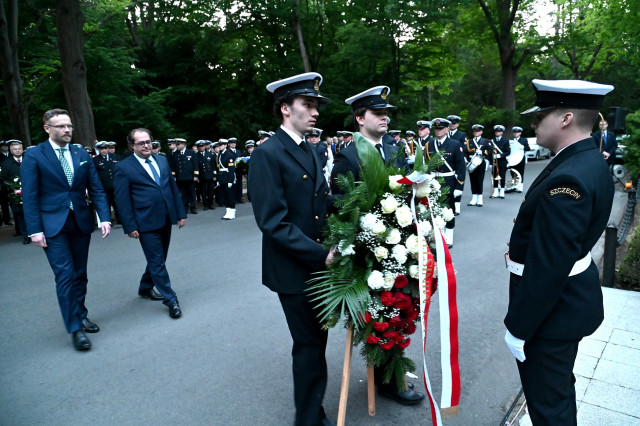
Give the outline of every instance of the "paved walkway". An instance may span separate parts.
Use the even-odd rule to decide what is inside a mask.
[[[610,425],[623,426],[640,425],[640,292],[628,291],[603,287],[605,315],[604,321],[596,332],[581,341],[574,371],[576,378],[576,396],[578,407],[578,426],[595,426]],[[527,415],[520,422],[521,426],[532,425]]]

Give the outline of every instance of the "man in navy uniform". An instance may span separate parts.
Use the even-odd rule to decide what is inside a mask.
[[[515,125],[512,129],[514,140],[523,146],[525,153],[531,150],[527,138],[521,136],[523,131],[521,127]],[[523,192],[524,173],[525,169],[526,161],[526,155],[523,155],[521,162],[512,167],[519,172],[521,176],[521,180],[515,190],[517,192]]]
[[[99,154],[93,157],[97,172],[106,194],[107,200],[110,208],[113,208],[116,219],[116,223],[120,222],[114,198],[114,188],[113,183],[115,166],[116,166],[119,160],[114,158],[113,154],[109,154],[108,151],[109,146],[107,141],[101,141],[96,144]]]
[[[94,219],[86,200],[87,192],[91,198],[101,221],[102,238],[108,237],[111,228],[109,207],[93,161],[86,151],[71,144],[73,126],[68,112],[61,109],[52,109],[43,114],[44,129],[49,135],[49,139],[26,152],[21,167],[23,210],[28,233],[34,245],[43,248],[55,277],[58,301],[67,332],[71,334],[74,347],[78,350],[90,350],[91,343],[84,332],[97,333],[100,327],[89,319],[85,302],[87,291],[87,263],[91,234],[94,229]]]
[[[484,126],[475,123],[472,127],[473,137],[465,142],[465,155],[470,162],[476,162],[474,171],[469,170],[469,179],[471,187],[472,199],[467,205],[483,207],[483,188],[487,162],[490,164],[492,160],[493,150],[493,145],[491,141],[482,137]]]
[[[538,144],[557,153],[555,157],[532,183],[520,207],[511,235],[508,252],[505,256],[510,273],[509,306],[504,322],[507,329],[505,341],[516,358],[525,396],[533,425],[577,425],[575,379],[572,373],[580,339],[595,332],[603,320],[603,299],[597,267],[591,259],[590,250],[601,236],[608,222],[614,194],[614,186],[607,166],[589,135],[606,95],[614,86],[576,80],[533,80],[537,105],[522,114],[535,114],[531,125],[535,130]]]
[[[213,154],[207,149],[208,141],[201,140],[195,143],[198,148],[198,152],[197,156],[199,168],[199,178],[200,192],[202,197],[204,210],[215,209],[213,205],[214,171]]]
[[[404,167],[405,161],[404,156],[398,156],[397,151],[402,148],[382,140],[387,132],[388,126],[387,116],[389,111],[397,108],[388,103],[389,87],[385,86],[377,86],[362,92],[345,100],[346,103],[352,107],[352,117],[354,128],[370,143],[378,150],[384,162],[388,164],[395,160],[398,167]],[[356,145],[352,144],[335,155],[334,164],[331,176],[333,194],[338,194],[342,192],[336,183],[338,176],[351,173],[356,181],[360,180],[361,164]],[[412,385],[407,387],[405,391],[399,391],[393,376],[387,384],[383,382],[384,367],[379,367],[374,370],[378,393],[406,405],[416,404],[425,398],[423,394],[414,390]]]
[[[618,146],[615,134],[607,129],[609,124],[606,120],[601,120],[599,123],[599,130],[592,135],[593,140],[598,147],[603,157],[609,165],[613,165],[615,160],[615,152]]]
[[[455,198],[462,195],[462,190],[464,183],[466,169],[464,159],[464,151],[461,143],[448,137],[448,133],[450,124],[449,120],[442,118],[437,118],[431,121],[435,134],[434,141],[426,144],[424,154],[427,160],[434,158],[441,158],[445,161],[435,170],[435,175],[444,178],[445,184],[449,190],[445,202],[450,207],[453,213],[455,206]],[[445,241],[449,247],[453,247],[453,242],[455,223],[455,217],[446,224],[444,233]]]
[[[266,88],[274,94],[274,112],[282,123],[279,129],[268,141],[252,153],[248,184],[256,222],[262,233],[262,283],[278,294],[293,341],[293,365],[295,414],[295,425],[314,426],[329,424],[322,406],[327,380],[327,367],[325,357],[327,331],[323,329],[306,289],[313,272],[322,270],[331,262],[332,254],[322,246],[323,231],[326,221],[329,189],[323,175],[317,154],[304,139],[305,134],[313,129],[318,116],[318,104],[330,101],[319,93],[322,76],[317,73],[305,73],[271,83]],[[280,418],[278,423],[287,423]]]
[[[152,153],[152,136],[149,130],[142,128],[132,129],[127,136],[128,144],[134,153],[117,165],[115,172],[115,193],[118,204],[121,208],[121,216],[124,233],[131,238],[139,239],[147,262],[146,269],[140,281],[138,293],[140,297],[163,301],[168,308],[170,317],[175,319],[181,317],[182,311],[176,295],[171,286],[171,281],[165,265],[170,242],[172,225],[176,223],[180,229],[185,225],[187,216],[175,181],[171,174],[170,168],[166,158]],[[154,292],[154,285],[160,293]]]
[[[236,210],[235,206],[236,202],[235,181],[236,176],[235,171],[235,153],[231,152],[228,148],[229,143],[227,139],[220,139],[219,144],[222,147],[218,159],[218,176],[222,201],[223,205],[227,208],[225,214],[221,219],[226,220],[233,220],[236,216]]]
[[[505,129],[504,125],[495,125],[493,129],[495,137],[492,141],[494,149],[493,160],[492,178],[493,192],[490,198],[505,198],[505,188],[506,172],[508,165],[507,155],[508,157],[510,155],[511,151],[509,140],[503,136]]]
[[[432,125],[431,121],[425,120],[420,120],[416,123],[418,130],[418,137],[417,141],[423,149],[427,142],[433,142],[434,138],[430,135],[431,131],[431,127]]]
[[[328,159],[328,148],[326,144],[321,142],[322,129],[314,128],[306,135],[306,140],[315,148],[319,158],[320,162],[321,169],[325,169]]]
[[[173,153],[171,159],[171,167],[172,173],[176,180],[184,206],[185,211],[189,210],[193,214],[197,214],[196,205],[195,184],[198,183],[199,170],[197,157],[191,150],[187,150],[186,145],[186,140],[182,138],[175,138],[177,149]]]
[[[466,143],[467,139],[466,133],[458,129],[461,119],[458,115],[450,115],[446,118],[452,123],[449,126],[449,138],[456,140],[463,145]],[[459,215],[461,211],[461,198],[462,194],[461,193],[454,197],[455,215]],[[462,175],[461,180],[463,181],[466,179]],[[460,190],[462,193],[464,185]]]

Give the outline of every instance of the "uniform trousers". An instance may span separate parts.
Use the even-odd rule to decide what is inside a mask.
[[[243,173],[241,172],[236,172],[236,176],[235,189],[236,192],[235,196],[236,198],[236,202],[240,203],[242,202],[243,194]]]
[[[2,218],[0,218],[5,225],[10,224],[11,220],[9,209],[9,200],[8,189],[0,184],[0,208],[2,211]]]
[[[231,184],[230,188],[228,183],[221,183],[221,197],[222,205],[227,208],[235,209],[236,199],[236,193],[235,184]]]
[[[145,232],[139,232],[139,240],[143,250],[147,263],[145,271],[140,281],[139,292],[145,292],[150,290],[155,286],[163,297],[163,302],[166,306],[172,303],[177,299],[176,293],[172,290],[170,278],[166,266],[166,260],[170,243],[172,228],[169,217],[167,215],[166,224],[161,229]]]
[[[507,172],[508,163],[506,159],[502,158],[496,160],[498,165],[492,169],[492,178],[493,176],[492,184],[493,188],[505,188],[506,170]],[[499,181],[495,179],[499,175],[500,179]]]
[[[517,362],[521,380],[531,419],[534,426],[547,425],[561,425],[566,426],[577,425],[577,410],[576,406],[575,379],[573,369],[578,349],[579,340],[551,340],[535,338],[525,342],[524,349],[526,358],[524,362]]]
[[[185,210],[187,211],[191,208],[196,208],[195,186],[193,180],[182,180],[176,182]]]
[[[484,160],[481,165],[477,166],[473,172],[469,172],[469,178],[471,189],[472,194],[477,195],[483,195],[483,182],[485,175],[486,169]]]
[[[322,425],[322,420],[325,416],[322,404],[327,382],[327,368],[325,354],[328,332],[323,330],[312,305],[307,295],[293,295],[278,293],[293,341],[292,355],[293,361],[292,365],[294,386],[294,398],[296,410],[295,425],[304,426]]]
[[[46,237],[47,246],[44,250],[55,277],[57,297],[65,326],[69,334],[83,329],[82,319],[86,318],[88,312],[85,306],[88,279],[87,274],[87,263],[91,234],[83,233],[78,226],[73,211],[70,209],[65,224],[57,235],[50,237]]]
[[[449,190],[449,191],[444,201],[445,205],[446,205],[454,211],[455,211],[455,205],[454,192],[456,185],[456,176],[444,176],[445,185]],[[455,215],[452,220],[446,223],[446,228],[451,229],[455,228]]]
[[[213,179],[209,179],[205,180],[201,179],[199,185],[202,198],[203,206],[208,207],[213,207],[214,182]]]

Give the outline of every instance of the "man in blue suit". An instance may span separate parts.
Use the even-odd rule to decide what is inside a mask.
[[[84,332],[96,333],[100,328],[86,317],[88,312],[84,304],[87,291],[87,260],[91,234],[94,229],[94,220],[86,199],[87,191],[93,202],[101,223],[102,237],[108,236],[111,228],[110,213],[105,193],[96,171],[94,163],[87,152],[70,144],[73,128],[68,112],[61,109],[52,109],[43,115],[44,129],[49,135],[49,139],[26,152],[21,168],[23,207],[27,230],[34,245],[44,248],[47,258],[55,276],[57,296],[65,325],[77,350],[88,350],[92,345]]]
[[[613,165],[615,160],[615,152],[618,146],[615,133],[608,130],[608,122],[602,119],[599,123],[599,130],[592,135],[592,139],[600,151],[607,164]]]
[[[141,279],[138,292],[139,296],[153,300],[162,300],[169,309],[170,318],[179,318],[182,314],[177,297],[171,286],[171,282],[165,265],[170,242],[172,224],[177,224],[180,229],[185,225],[187,215],[175,180],[166,157],[152,154],[152,145],[153,137],[148,129],[138,128],[131,131],[127,137],[129,147],[134,153],[117,164],[115,169],[114,184],[115,197],[124,231],[129,237],[139,239],[147,262],[147,267]],[[154,284],[160,293],[154,292]]]

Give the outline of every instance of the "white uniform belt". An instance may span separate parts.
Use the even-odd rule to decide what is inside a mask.
[[[450,172],[435,172],[432,174],[436,177],[446,177],[453,176],[456,174],[452,171]]]
[[[228,172],[228,168],[225,168],[221,167],[220,166],[219,171]]]
[[[573,266],[569,274],[569,276],[577,275],[583,272],[590,266],[592,258],[589,251],[586,256],[578,260]],[[508,270],[515,275],[522,276],[524,269],[525,265],[512,261],[509,257],[509,253],[505,251],[505,263]]]

